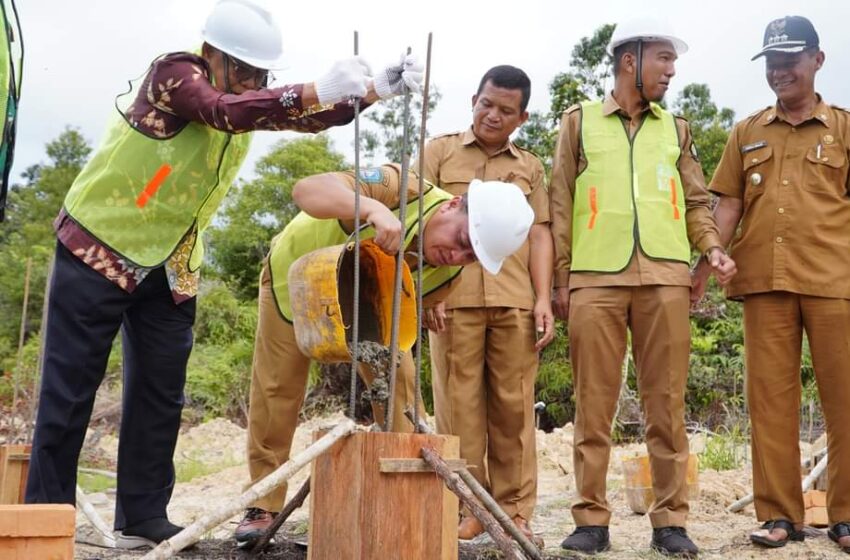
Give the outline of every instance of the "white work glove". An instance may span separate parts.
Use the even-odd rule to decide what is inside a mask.
[[[378,73],[374,79],[374,87],[375,91],[381,99],[387,99],[403,93],[405,85],[412,92],[421,94],[424,71],[424,67],[414,54],[402,54],[397,64],[389,65]]]
[[[337,61],[328,73],[315,81],[316,93],[320,104],[334,104],[350,98],[361,98],[366,96],[371,69],[366,61],[360,57],[356,56],[350,58]]]

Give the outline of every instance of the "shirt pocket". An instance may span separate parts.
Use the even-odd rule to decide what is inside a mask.
[[[500,181],[514,184],[520,188],[524,195],[528,196],[531,192],[532,188],[532,182],[530,176],[521,172],[510,172],[505,176],[498,179]]]
[[[832,194],[838,196],[845,196],[847,192],[846,180],[848,176],[846,151],[843,145],[835,144],[824,145],[819,149],[815,147],[810,148],[806,153],[804,164],[802,187],[807,191],[826,194]]]
[[[473,174],[464,172],[459,170],[450,170],[443,172],[440,176],[439,187],[444,190],[455,196],[459,196],[468,191],[469,183],[475,178]]]
[[[767,180],[771,177],[771,171],[773,167],[773,151],[771,146],[765,146],[756,150],[742,154],[742,162],[745,182],[744,187],[744,201],[746,205],[755,198],[763,194]]]

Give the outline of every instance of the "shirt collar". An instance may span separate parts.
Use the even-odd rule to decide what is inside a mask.
[[[605,98],[602,105],[603,115],[607,117],[615,113],[619,113],[625,116],[629,116],[619,105],[613,96],[613,92],[610,92]],[[657,118],[661,118],[661,108],[657,103],[651,102],[648,106],[644,108],[642,112],[650,111],[650,114]]]
[[[461,144],[465,146],[470,146],[474,144],[479,144],[471,126],[461,134]],[[499,154],[506,151],[516,158],[520,157],[519,149],[514,145],[512,141],[508,140],[508,142],[495,154]]]
[[[829,129],[830,126],[830,111],[828,106],[823,100],[821,94],[816,94],[818,101],[811,114],[803,121],[816,120],[820,122]],[[785,113],[778,101],[774,107],[768,110],[762,119],[762,124],[767,125],[778,119],[784,122],[788,122]]]

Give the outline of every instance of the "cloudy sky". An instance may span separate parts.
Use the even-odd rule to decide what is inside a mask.
[[[463,129],[470,124],[471,97],[483,72],[494,65],[508,63],[524,68],[533,82],[530,110],[548,109],[548,84],[558,72],[566,70],[573,44],[603,24],[643,14],[666,16],[691,49],[680,58],[669,95],[671,99],[689,82],[707,83],[717,104],[733,108],[740,118],[774,101],[764,80],[764,62],[749,60],[760,48],[764,26],[773,18],[791,14],[807,15],[816,25],[827,60],[817,79],[817,88],[829,102],[850,107],[850,35],[845,31],[850,16],[850,3],[837,0],[786,1],[782,0],[687,2],[679,0],[570,2],[562,0],[483,1],[441,0],[402,2],[394,0],[287,2],[263,0],[282,24],[287,70],[277,73],[279,82],[310,82],[324,73],[337,59],[351,55],[353,30],[359,30],[361,54],[378,68],[396,58],[407,46],[424,55],[428,31],[433,32],[433,81],[444,95],[428,126],[432,133]],[[85,0],[16,0],[23,28],[26,52],[24,79],[14,173],[15,181],[24,168],[45,158],[44,145],[68,126],[78,127],[93,145],[99,141],[115,95],[125,90],[127,80],[139,76],[155,56],[165,52],[195,48],[200,44],[200,29],[215,0]],[[259,133],[241,177],[250,177],[255,160],[267,152],[271,144],[288,133]],[[345,127],[331,132],[336,148],[352,157],[353,127]]]

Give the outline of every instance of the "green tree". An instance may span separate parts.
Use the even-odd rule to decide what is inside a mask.
[[[705,84],[688,84],[678,95],[673,105],[673,111],[688,119],[698,154],[706,179],[710,180],[722,155],[723,150],[734,122],[735,113],[731,108],[720,108],[712,101],[709,87]]]
[[[377,131],[361,129],[363,154],[368,160],[373,160],[378,152],[382,151],[386,162],[402,163],[402,143],[404,123],[404,96],[397,96],[369,109],[362,114],[366,119],[379,127]],[[417,150],[423,103],[421,96],[413,95],[411,100],[408,124],[409,128],[408,149],[408,154],[415,154]],[[432,86],[429,93],[428,108],[428,116],[432,115],[442,97],[437,88]]]
[[[569,71],[557,74],[548,87],[551,98],[550,110],[546,112],[531,112],[528,122],[520,130],[517,142],[535,153],[542,158],[547,169],[551,169],[551,159],[554,152],[561,115],[570,106],[585,100],[602,98],[605,94],[606,82],[611,76],[611,59],[606,52],[606,48],[614,29],[614,24],[605,24],[595,30],[591,37],[582,37],[572,50]]]
[[[61,207],[65,195],[86,161],[91,149],[78,130],[67,128],[46,146],[48,162],[31,166],[21,175],[25,182],[12,185],[9,194],[6,220],[0,228],[0,262],[5,263],[0,269],[0,363],[13,359],[18,339],[22,310],[27,260],[31,260],[32,271],[25,333],[27,337],[38,330],[41,320],[41,312],[48,263],[52,257],[55,241],[52,224]]]
[[[344,156],[334,150],[328,137],[323,135],[279,141],[257,164],[255,170],[257,177],[253,180],[235,185],[219,212],[215,225],[209,231],[211,254],[214,269],[242,299],[256,298],[257,283],[262,261],[269,249],[270,240],[299,212],[291,197],[293,186],[298,179],[314,174],[345,169]]]

